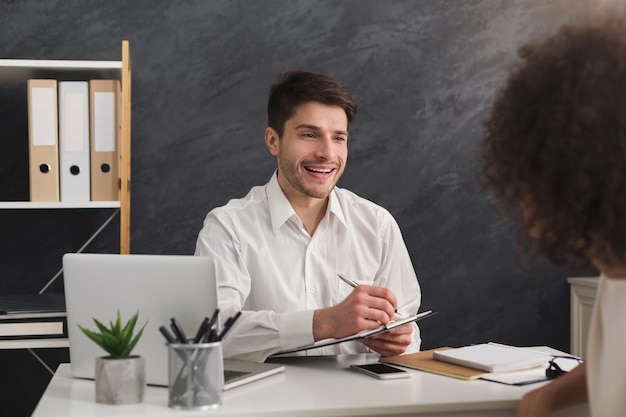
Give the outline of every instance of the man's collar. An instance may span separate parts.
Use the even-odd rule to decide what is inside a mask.
[[[294,215],[296,214],[284,193],[280,187],[277,177],[277,172],[276,170],[266,187],[266,193],[268,200],[270,216],[273,230],[275,234],[285,222]]]
[[[268,200],[270,216],[273,230],[275,234],[287,220],[296,214],[288,199],[280,187],[277,177],[277,172],[276,170],[266,187],[266,193]],[[337,197],[335,188],[334,187],[329,196],[329,201],[328,212],[333,213],[342,224],[346,225],[345,217]]]

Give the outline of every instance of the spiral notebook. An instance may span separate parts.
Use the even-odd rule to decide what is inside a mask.
[[[546,354],[526,349],[489,342],[481,344],[466,346],[454,349],[436,350],[433,353],[433,359],[467,367],[491,373],[498,372],[516,371],[545,365],[548,358]]]

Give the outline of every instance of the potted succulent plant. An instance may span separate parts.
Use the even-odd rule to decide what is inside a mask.
[[[96,402],[110,404],[129,404],[142,402],[146,384],[146,377],[145,358],[130,354],[139,340],[147,323],[134,336],[134,332],[138,317],[138,312],[133,315],[127,323],[123,325],[120,311],[118,309],[116,322],[110,321],[108,327],[95,318],[93,320],[100,332],[93,331],[79,325],[79,327],[84,334],[106,351],[109,355],[96,358],[95,371],[95,384]]]

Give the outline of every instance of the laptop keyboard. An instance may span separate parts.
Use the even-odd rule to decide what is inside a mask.
[[[252,372],[240,371],[228,370],[224,370],[224,382],[226,383],[234,379],[250,374]]]

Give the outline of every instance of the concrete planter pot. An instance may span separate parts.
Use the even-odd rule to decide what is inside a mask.
[[[97,403],[114,404],[128,404],[139,403],[143,401],[146,383],[146,373],[145,358],[138,356],[131,356],[126,359],[115,359],[109,356],[104,357],[97,357],[95,365],[95,391]]]

